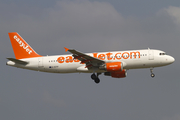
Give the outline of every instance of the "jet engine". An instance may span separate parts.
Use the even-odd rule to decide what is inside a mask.
[[[114,78],[123,78],[127,76],[127,73],[125,69],[121,70],[123,71],[115,72],[105,72],[104,75],[106,76],[110,76]]]
[[[106,70],[108,72],[119,72],[123,70],[123,66],[122,62],[113,62],[109,63],[106,63],[98,68],[101,70]]]

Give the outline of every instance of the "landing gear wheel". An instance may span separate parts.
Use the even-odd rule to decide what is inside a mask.
[[[153,68],[150,68],[151,76],[153,79],[155,76],[155,74],[153,72]]]
[[[98,83],[96,84],[100,83],[100,79],[98,77],[94,80],[96,82],[94,83]]]
[[[152,72],[151,77],[154,78],[155,76],[154,72],[153,74]]]
[[[97,78],[95,74],[93,73],[91,76],[92,79],[95,80]]]
[[[100,79],[97,77],[99,76],[97,76],[93,73],[91,76],[91,77],[94,81],[94,82],[98,84],[99,82],[100,84]]]

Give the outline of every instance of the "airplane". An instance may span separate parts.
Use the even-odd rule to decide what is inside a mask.
[[[171,56],[167,55],[164,51],[153,49],[132,50],[122,51],[97,52],[89,53],[83,53],[78,51],[74,49],[70,49],[65,47],[65,52],[70,52],[71,54],[64,55],[46,56],[42,56],[35,52],[31,46],[16,32],[10,32],[12,33],[8,33],[12,46],[15,56],[15,58],[7,58],[9,61],[5,64],[14,67],[32,70],[44,72],[55,73],[92,73],[91,77],[92,79],[95,83],[99,83],[100,82],[99,75],[103,73],[106,76],[110,76],[114,78],[125,78],[127,75],[127,70],[132,69],[136,69],[149,68],[151,73],[151,75],[152,79],[155,75],[153,72],[153,68],[158,67],[165,66],[173,63],[176,60]]]

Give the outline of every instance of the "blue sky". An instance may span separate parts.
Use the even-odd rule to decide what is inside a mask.
[[[77,120],[83,119],[90,120],[107,120],[111,119],[134,120],[180,120],[180,98],[179,94],[180,88],[179,75],[180,59],[179,55],[180,35],[180,1],[176,0],[166,1],[158,0],[120,0],[65,0],[39,1],[5,0],[0,2],[0,32],[1,42],[0,46],[1,62],[0,107],[0,119],[10,119],[19,120],[23,119],[30,120],[34,119],[43,120],[55,119],[59,120],[68,120],[72,119]],[[101,83],[97,85],[92,81],[89,74],[54,74],[38,72],[9,67],[5,65],[7,57],[14,57],[13,52],[7,32],[18,32],[40,55],[51,55],[66,54],[63,47],[73,48],[83,52],[110,51],[116,50],[143,49],[150,48],[163,50],[175,58],[176,60],[174,64],[164,67],[154,69],[155,78],[150,78],[150,69],[133,70],[129,70],[127,78],[117,79],[100,75]]]

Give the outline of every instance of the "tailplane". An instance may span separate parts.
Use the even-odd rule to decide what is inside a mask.
[[[30,58],[35,57],[41,57],[41,55],[37,54],[20,35],[16,32],[11,32],[13,33],[9,33],[8,32],[9,36],[13,49],[16,59]]]

